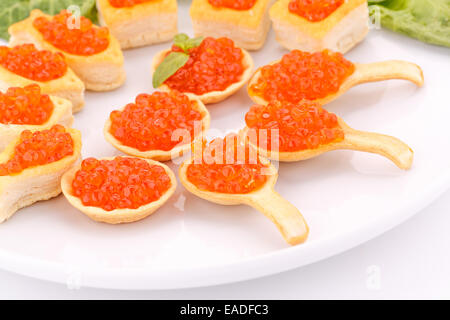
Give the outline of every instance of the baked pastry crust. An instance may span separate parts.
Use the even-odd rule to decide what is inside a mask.
[[[167,161],[181,156],[191,150],[191,143],[184,144],[176,147],[169,151],[157,150],[141,151],[135,148],[122,144],[122,142],[118,140],[110,133],[110,129],[111,123],[110,117],[108,117],[104,127],[104,135],[106,140],[110,143],[117,149],[129,155],[142,158],[150,159],[158,161]],[[202,131],[194,138],[192,142],[202,138],[203,134],[208,130],[210,123],[210,115],[208,111],[204,105],[200,100],[190,98],[190,100],[196,102],[194,109],[200,112],[202,116]]]
[[[53,125],[58,124],[62,125],[66,127],[71,127],[74,119],[72,113],[72,106],[70,101],[54,96],[49,96],[52,102],[54,107],[53,111],[49,119],[44,123],[40,125],[29,125],[7,124],[0,123],[0,151],[4,149],[11,141],[15,140],[19,136],[22,131],[26,130],[35,131],[47,129],[51,128]]]
[[[0,176],[0,223],[10,218],[19,209],[30,205],[38,201],[45,200],[55,197],[61,193],[61,179],[62,175],[79,161],[81,156],[81,135],[79,131],[75,129],[66,129],[71,135],[74,142],[74,151],[73,155],[65,157],[55,162],[39,166],[28,168],[17,174],[5,176]],[[17,140],[12,141],[0,155],[0,163],[6,162],[12,155],[19,138],[15,139]]]
[[[178,33],[177,24],[177,4],[176,0],[155,0],[129,7],[119,8],[112,7],[108,0],[96,0],[97,5],[99,21],[101,25],[108,26],[111,32],[118,40],[122,49],[137,47],[169,41]]]
[[[216,103],[224,100],[235,93],[244,86],[251,77],[253,72],[254,65],[253,60],[249,53],[245,49],[241,49],[243,53],[243,58],[242,62],[245,69],[242,75],[241,80],[237,82],[232,84],[223,91],[213,91],[200,95],[188,92],[182,92],[186,95],[191,99],[195,99],[199,100],[205,104]],[[157,67],[162,61],[170,49],[167,49],[156,54],[153,58],[151,66],[151,71],[153,75]],[[166,84],[162,84],[158,89],[166,92],[171,90]]]
[[[137,221],[147,217],[163,205],[173,194],[177,186],[177,181],[175,175],[170,168],[163,164],[149,159],[143,159],[153,165],[158,165],[162,167],[168,175],[171,181],[171,186],[159,199],[155,201],[142,206],[136,209],[115,209],[110,212],[98,207],[88,206],[83,205],[80,199],[72,194],[72,182],[76,173],[80,168],[80,164],[67,171],[63,176],[61,182],[62,191],[69,203],[95,221],[113,224],[128,223]],[[103,158],[100,160],[110,160],[114,159],[112,156],[108,158]]]
[[[269,14],[272,21],[277,40],[281,45],[290,50],[297,49],[310,52],[321,51],[324,49],[330,49],[344,54],[364,39],[368,32],[368,6],[366,0],[348,0],[322,21],[312,22],[296,14],[289,11],[288,7],[290,0],[280,0],[271,7]]]
[[[210,4],[208,0],[193,0],[190,9],[190,13],[192,20],[195,36],[227,37],[231,39],[240,47],[249,50],[258,50],[264,45],[267,34],[270,28],[269,8],[276,0],[257,0],[254,6],[248,10],[236,10],[228,8],[217,8]]]
[[[109,45],[107,49],[99,53],[88,56],[74,55],[57,48],[45,40],[40,32],[32,25],[35,18],[43,16],[49,18],[50,16],[37,9],[31,11],[30,16],[26,19],[14,24],[9,27],[8,31],[11,36],[9,42],[10,46],[27,43],[33,43],[39,49],[61,52],[64,55],[69,66],[81,80],[85,85],[86,89],[96,91],[108,91],[120,87],[125,81],[126,77],[123,65],[124,61],[123,55],[118,42],[116,38],[110,34],[109,39]]]
[[[60,78],[44,82],[32,80],[21,76],[12,72],[0,65],[0,90],[5,91],[11,87],[24,87],[31,84],[37,84],[40,86],[42,94],[47,94],[69,100],[72,104],[72,113],[76,113],[82,109],[84,105],[84,92],[85,88],[83,83],[70,68],[67,68],[66,74]]]

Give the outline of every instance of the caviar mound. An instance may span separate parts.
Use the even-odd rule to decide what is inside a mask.
[[[302,17],[312,22],[318,22],[323,20],[333,13],[335,11],[343,4],[344,4],[345,0],[290,0],[288,7],[289,11]]]
[[[136,5],[152,1],[155,1],[153,0],[109,0],[110,5],[116,8],[127,8],[132,7]]]
[[[264,170],[268,166],[260,162],[256,153],[251,154],[248,143],[244,144],[240,141],[241,139],[235,134],[229,134],[224,139],[220,138],[214,139],[204,148],[201,159],[194,159],[194,163],[189,164],[186,171],[187,179],[199,189],[214,192],[233,194],[243,194],[252,192],[262,187],[268,179],[268,175],[264,174]]]
[[[10,175],[19,173],[28,168],[52,163],[62,159],[67,156],[72,155],[74,151],[74,142],[71,136],[62,125],[54,125],[51,129],[33,132],[25,130],[21,133],[19,141],[14,150],[12,157],[5,163],[0,164],[0,176]]]
[[[325,110],[317,103],[306,100],[295,104],[287,102],[272,102],[267,105],[258,105],[252,106],[245,116],[246,125],[251,129],[256,129],[256,133],[257,143],[259,147],[268,150],[274,150],[284,152],[292,152],[310,149],[315,149],[328,143],[342,141],[344,138],[344,132],[340,126],[336,115]],[[259,132],[261,129],[265,130],[264,135]]]
[[[321,52],[311,53],[294,50],[283,56],[281,60],[277,63],[265,66],[260,69],[260,75],[255,83],[249,86],[249,94],[261,97],[269,102],[273,100],[284,101],[295,103],[304,99],[309,100],[313,100],[320,99],[337,92],[344,81],[354,72],[355,68],[354,64],[344,58],[342,54],[325,50]]]
[[[50,19],[46,17],[38,17],[33,21],[33,25],[42,35],[45,40],[57,48],[65,52],[76,55],[88,56],[99,53],[107,49],[109,45],[109,30],[105,27],[95,27],[90,20],[82,16],[78,18],[72,17],[72,14],[63,9],[59,14],[54,16]],[[79,27],[77,24],[75,19],[79,19]]]
[[[223,8],[223,7],[236,10],[248,10],[252,8],[255,4],[257,0],[208,0],[209,3],[213,6],[219,8]]]
[[[129,104],[121,111],[113,111],[110,115],[111,124],[109,130],[112,135],[123,144],[141,151],[158,150],[168,151],[185,141],[187,134],[190,136],[190,142],[194,140],[195,127],[197,123],[202,120],[202,116],[200,112],[194,109],[196,102],[191,100],[185,95],[176,91],[166,92],[157,92],[150,94],[141,94],[136,97],[135,102]]]
[[[36,84],[31,84],[23,88],[17,87],[11,87],[4,93],[0,92],[0,123],[5,124],[30,125],[40,125],[46,122],[50,117],[53,111],[54,106],[48,95],[41,94],[40,87]]]
[[[65,75],[68,68],[64,56],[60,53],[56,53],[45,50],[39,50],[32,44],[23,44],[11,48],[4,46],[0,46],[0,63],[3,67],[16,74],[31,80],[45,82],[60,78]]]
[[[223,91],[232,84],[240,81],[245,69],[242,62],[244,56],[242,50],[236,47],[231,39],[225,38],[221,38],[215,39],[207,36],[199,46],[189,49],[189,59],[184,66],[179,69],[169,78],[163,83],[173,90],[200,95],[214,91]],[[169,52],[182,52],[182,49],[174,45]]]
[[[99,160],[92,158],[88,158],[83,161],[80,168],[75,174],[72,184],[72,192],[74,196],[78,197],[85,206],[99,207],[107,211],[111,211],[115,209],[136,209],[144,205],[158,200],[171,186],[171,180],[164,168],[158,165],[152,165],[142,159],[126,157],[117,157],[111,160]]]

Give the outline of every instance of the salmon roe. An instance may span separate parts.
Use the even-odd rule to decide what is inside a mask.
[[[5,68],[14,73],[31,80],[44,82],[60,78],[67,72],[67,64],[64,57],[61,53],[56,53],[45,50],[37,50],[33,44],[23,44],[11,48],[4,46],[0,46],[0,64]]]
[[[276,100],[296,103],[304,99],[313,100],[323,98],[338,91],[342,83],[354,72],[355,68],[354,64],[344,58],[341,53],[336,53],[326,50],[314,53],[303,52],[298,50],[295,50],[283,56],[280,62],[270,65],[265,66],[260,69],[260,76],[255,84],[250,86],[250,93],[263,98],[267,101]]]
[[[178,71],[164,82],[171,88],[183,92],[188,92],[200,95],[212,91],[222,91],[232,84],[240,81],[242,75],[244,71],[244,67],[242,63],[243,55],[242,50],[234,46],[234,42],[230,39],[226,38],[220,38],[216,39],[208,37],[201,42],[200,46],[189,49],[189,59],[184,66],[177,70]],[[181,52],[183,50],[173,44],[171,51]]]
[[[312,22],[322,21],[330,15],[343,4],[346,0],[291,0],[288,6],[290,12],[294,13]]]
[[[41,94],[40,87],[36,84],[31,84],[23,88],[17,87],[11,87],[4,93],[0,92],[0,123],[6,124],[29,125],[40,125],[46,122],[50,117],[53,111],[54,106],[48,95]]]
[[[33,21],[33,25],[42,35],[45,40],[57,48],[71,54],[78,55],[87,56],[99,53],[107,49],[109,42],[109,30],[105,27],[95,27],[90,20],[82,16],[79,17],[79,27],[77,26],[70,28],[71,21],[68,21],[72,14],[66,10],[62,10],[59,14],[54,16],[50,20],[46,17],[38,17]]]
[[[170,93],[164,92],[155,92],[151,95],[147,94],[141,94],[136,97],[135,103],[131,103],[126,106],[123,111],[113,111],[110,115],[111,122],[110,133],[123,144],[132,147],[141,151],[156,150],[162,150],[167,151],[172,149],[185,139],[185,134],[175,136],[174,133],[177,129],[185,130],[190,136],[190,141],[193,141],[194,135],[194,127],[197,121],[201,121],[202,117],[201,113],[194,109],[197,102],[189,100],[187,96],[179,92],[171,91]]]
[[[248,10],[252,8],[255,4],[257,0],[208,0],[209,2],[212,6],[220,8],[220,7],[224,7],[236,10]]]
[[[258,130],[263,129],[267,129],[267,142],[259,140],[257,145],[267,147],[268,150],[273,150],[275,146],[272,145],[272,133],[278,135],[278,140],[274,139],[277,144],[278,151],[285,152],[298,151],[317,148],[322,145],[343,140],[344,133],[340,126],[336,115],[328,112],[322,108],[315,102],[305,100],[295,104],[287,102],[282,103],[277,101],[272,102],[265,106],[259,105],[252,106],[245,116],[246,123],[249,128]],[[279,130],[273,132],[271,129]]]
[[[152,165],[142,159],[126,157],[117,157],[112,160],[98,160],[94,158],[88,158],[82,161],[81,167],[76,173],[72,183],[72,191],[74,196],[78,197],[85,206],[92,206],[101,208],[107,211],[118,209],[136,209],[143,205],[150,203],[159,199],[171,186],[171,180],[164,168],[158,165]]]
[[[57,161],[65,157],[73,154],[74,150],[74,144],[71,136],[62,125],[54,125],[51,129],[32,132],[28,130],[22,131],[19,141],[14,150],[12,157],[6,163],[0,164],[0,176],[10,175],[12,174],[19,173],[28,168],[43,165]]]
[[[224,139],[218,138],[213,140],[205,147],[201,161],[194,158],[194,163],[190,164],[187,169],[187,179],[199,189],[214,192],[233,194],[243,194],[251,192],[258,189],[263,186],[268,177],[263,171],[267,166],[261,163],[256,153],[252,157],[248,143],[244,145],[236,134],[229,134]]]
[[[118,8],[128,7],[132,7],[136,5],[152,1],[155,1],[153,0],[109,0],[109,2],[113,7]]]

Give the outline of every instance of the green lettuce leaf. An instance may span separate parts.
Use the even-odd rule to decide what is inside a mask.
[[[95,23],[97,20],[97,13],[95,4],[95,0],[0,0],[0,37],[7,40],[9,39],[9,35],[7,31],[9,26],[28,17],[31,10],[34,9],[39,9],[48,14],[54,15],[67,8],[72,5],[79,6],[81,15],[85,16]]]
[[[379,12],[381,25],[394,31],[401,33],[428,43],[450,47],[450,0],[369,0],[370,10],[372,15]]]

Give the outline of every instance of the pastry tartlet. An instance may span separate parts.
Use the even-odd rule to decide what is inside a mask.
[[[45,95],[40,93],[40,87],[36,84],[32,84],[22,88],[10,87],[5,93],[0,92],[0,151],[4,149],[11,141],[16,139],[22,131],[27,130],[34,131],[47,129],[56,124],[60,124],[66,127],[70,127],[73,123],[72,106],[70,101],[58,97]]]
[[[85,84],[86,89],[96,91],[106,91],[115,89],[123,84],[126,77],[123,65],[124,59],[117,39],[111,35],[106,27],[98,27],[92,24],[90,20],[84,17],[80,17],[79,26],[76,25],[76,18],[71,17],[70,13],[64,10],[59,14],[52,17],[43,13],[39,9],[34,9],[28,18],[10,26],[8,30],[11,36],[9,45],[15,45],[25,43],[33,43],[37,48],[63,53],[70,67]]]
[[[196,99],[190,99],[184,94],[174,91],[168,92],[155,92],[151,94],[141,94],[137,96],[134,103],[127,104],[124,108],[112,112],[105,125],[104,132],[106,140],[119,150],[130,155],[161,161],[171,160],[182,155],[190,150],[192,142],[198,139],[202,139],[203,133],[209,128],[210,120],[209,112],[201,101]]]
[[[6,91],[10,87],[24,87],[31,84],[38,84],[43,93],[63,98],[72,102],[72,113],[80,111],[84,105],[84,92],[85,88],[83,83],[67,65],[64,56],[60,53],[56,53],[46,50],[39,50],[32,44],[25,44],[12,47],[0,46],[0,90]]]
[[[328,49],[339,52],[344,53],[348,51],[364,39],[368,31],[368,5],[366,0],[319,0],[315,1],[305,0],[279,0],[274,4],[270,10],[270,18],[272,21],[277,40],[281,45],[290,50],[297,49],[312,52]]]
[[[117,157],[98,159],[90,158],[86,159],[79,165],[66,172],[63,177],[61,183],[62,191],[69,202],[75,207],[93,220],[112,224],[127,223],[140,220],[150,215],[165,203],[174,193],[177,184],[175,175],[168,167],[161,163],[148,159],[142,159],[130,157]]]
[[[235,46],[233,40],[226,38],[216,38],[207,37],[201,41],[199,45],[188,49],[189,58],[183,66],[181,67],[158,87],[161,91],[176,90],[185,94],[191,98],[201,100],[204,104],[215,103],[221,101],[232,95],[245,85],[251,76],[253,68],[253,60],[250,55],[246,50]],[[154,56],[152,63],[153,80],[157,71],[159,66],[171,53],[183,53],[183,50],[174,44],[171,49],[162,51]]]
[[[56,124],[51,129],[33,132],[26,130],[21,133],[20,137],[10,143],[0,155],[0,222],[7,220],[19,209],[30,205],[37,201],[46,200],[59,195],[61,191],[61,177],[68,170],[80,159],[81,147],[81,135],[79,131],[74,129],[66,129],[62,126]]]
[[[231,38],[239,47],[249,50],[258,50],[263,46],[268,32],[270,28],[269,9],[274,0],[251,0],[239,1],[217,0],[193,0],[190,10],[194,31],[196,36],[227,37]]]
[[[130,48],[170,41],[177,32],[177,0],[97,0],[97,4],[99,21],[102,25],[106,25],[119,42],[122,49]]]

